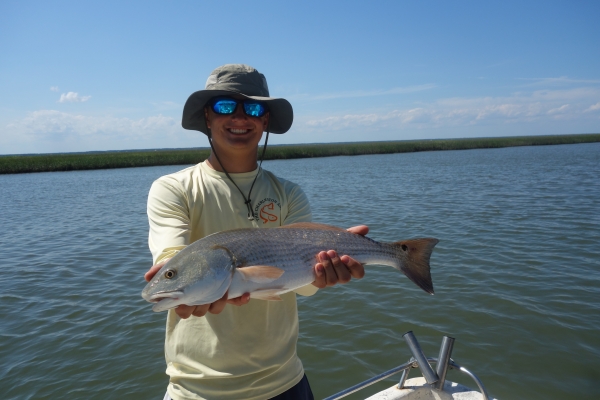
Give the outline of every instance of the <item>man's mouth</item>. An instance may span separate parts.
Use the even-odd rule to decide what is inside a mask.
[[[229,131],[230,132],[234,134],[244,134],[248,132],[250,130],[246,129],[238,129],[230,128]]]

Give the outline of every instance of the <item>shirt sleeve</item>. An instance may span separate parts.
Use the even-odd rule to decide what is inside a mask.
[[[294,184],[289,192],[288,199],[288,212],[285,219],[281,225],[287,225],[300,222],[312,222],[312,215],[309,202],[307,197],[303,191],[299,186]]]
[[[162,177],[154,182],[150,189],[148,197],[147,210],[149,225],[149,247],[155,264],[167,258],[171,258],[178,252],[190,243],[190,221],[189,204],[185,192],[179,183],[173,179],[166,177]]]

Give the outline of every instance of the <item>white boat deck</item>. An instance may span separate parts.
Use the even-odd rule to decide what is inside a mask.
[[[454,382],[448,381],[444,383],[443,391],[438,390],[433,388],[427,384],[425,378],[421,377],[406,379],[403,389],[398,389],[397,384],[366,399],[367,400],[458,400],[480,400],[484,398],[481,393],[465,386]]]

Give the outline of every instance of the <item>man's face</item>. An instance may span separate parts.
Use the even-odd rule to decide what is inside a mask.
[[[267,129],[269,116],[268,112],[261,117],[253,117],[246,115],[243,109],[243,105],[239,104],[233,114],[223,115],[215,113],[209,105],[205,109],[206,124],[211,131],[214,147],[226,150],[251,150],[257,148],[262,136],[263,132]],[[240,96],[230,96],[235,99],[242,100],[245,99]]]

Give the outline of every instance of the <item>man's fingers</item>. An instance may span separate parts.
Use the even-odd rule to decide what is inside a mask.
[[[241,296],[236,298],[226,300],[228,301],[226,302],[233,305],[240,306],[246,304],[250,301],[250,295],[249,293],[245,293]]]
[[[350,272],[344,263],[340,259],[338,255],[335,251],[331,250],[327,252],[327,254],[331,260],[335,274],[334,280],[333,284],[340,283],[345,284],[351,280],[351,276]]]
[[[204,316],[208,309],[209,305],[197,306],[179,305],[175,310],[176,313],[180,318],[185,319],[189,318],[192,315],[199,317]]]
[[[145,273],[144,278],[148,283],[154,276],[170,259],[171,258],[163,260],[162,261],[154,265]]]
[[[315,279],[312,284],[318,288],[321,289],[326,287],[327,285],[325,273],[325,270],[323,264],[319,262],[315,265],[314,269],[315,275]],[[321,258],[321,254],[317,255],[317,259],[320,260]]]
[[[360,226],[355,226],[347,229],[347,231],[364,236],[367,234],[368,234],[369,230],[368,226],[364,225],[358,225]]]
[[[218,314],[222,312],[225,307],[227,303],[227,299],[228,295],[227,292],[222,298],[214,302],[209,305],[208,312],[212,313],[213,314]]]
[[[334,268],[333,264],[327,252],[322,252],[318,254],[325,273],[325,280],[326,286],[332,286],[336,284],[337,280],[337,275]]]
[[[242,296],[232,299],[228,299],[228,295],[227,291],[222,298],[210,304],[193,306],[183,305],[179,305],[175,310],[176,314],[182,319],[186,319],[193,315],[196,317],[204,317],[207,313],[216,314],[222,313],[227,303],[239,306],[246,304],[250,301],[250,294],[245,292]]]
[[[364,269],[363,265],[346,255],[339,257],[335,251],[331,250],[327,252],[323,251],[317,255],[318,263],[314,266],[315,275],[315,279],[312,284],[319,288],[323,288],[327,286],[332,286],[338,283],[347,283],[353,278],[359,279],[364,277]],[[365,236],[370,231],[367,225],[358,225],[347,229],[348,232]]]
[[[351,276],[356,279],[360,279],[363,278],[365,274],[364,267],[361,263],[346,255],[343,255],[340,259],[347,268]]]
[[[165,263],[161,263],[159,264],[154,265],[145,273],[144,278],[148,283],[151,279],[152,279],[157,272],[161,269],[164,264]]]
[[[324,272],[323,280],[317,279],[316,287],[319,284],[324,284],[324,286],[333,286],[338,283],[346,283],[350,281],[351,275],[348,269],[340,259],[336,252],[332,250],[331,251],[318,253],[320,262],[315,268],[319,268],[319,264],[321,264]],[[317,278],[322,278],[319,275],[317,271]]]

